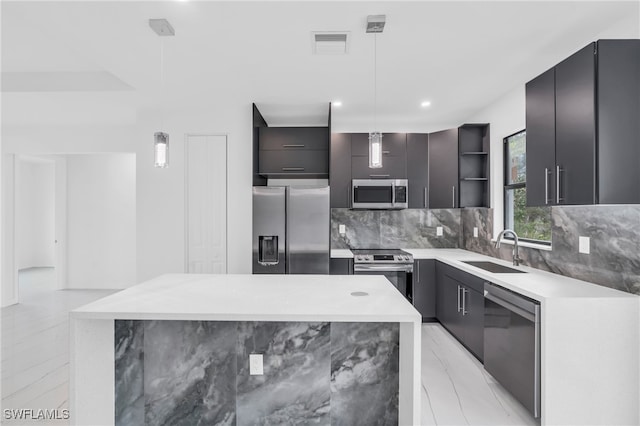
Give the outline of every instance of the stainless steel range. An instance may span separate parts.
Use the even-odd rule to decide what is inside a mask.
[[[412,277],[414,260],[411,254],[398,249],[359,249],[351,251],[354,253],[354,275],[383,275],[392,282],[397,289],[410,301],[412,301]]]

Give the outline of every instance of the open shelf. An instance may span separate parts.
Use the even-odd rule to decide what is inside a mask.
[[[460,207],[489,207],[489,189],[489,153],[490,149],[489,128],[489,124],[467,124],[459,127],[459,181],[460,185],[459,194],[459,202]]]

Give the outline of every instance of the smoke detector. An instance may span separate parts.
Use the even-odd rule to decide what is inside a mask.
[[[312,40],[312,54],[347,54],[349,49],[349,31],[326,31],[322,32],[311,32]]]
[[[367,18],[367,22],[366,33],[382,33],[384,28],[386,19],[386,15],[369,15]]]

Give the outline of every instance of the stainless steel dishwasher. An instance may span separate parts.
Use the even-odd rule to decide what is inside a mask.
[[[485,305],[484,336],[484,368],[537,418],[540,417],[541,383],[540,374],[540,304],[536,301],[486,281],[484,285]]]

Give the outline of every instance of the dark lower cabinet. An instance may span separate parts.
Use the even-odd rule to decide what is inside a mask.
[[[329,275],[353,275],[353,260],[348,258],[330,258],[330,264]]]
[[[425,259],[414,261],[413,282],[413,302],[414,306],[420,313],[424,321],[431,321],[435,319],[436,315],[436,283],[435,260],[431,259]]]
[[[484,344],[484,297],[483,292],[484,280],[441,262],[436,262],[436,312],[438,321],[459,341],[475,356],[481,361],[483,360]]]

